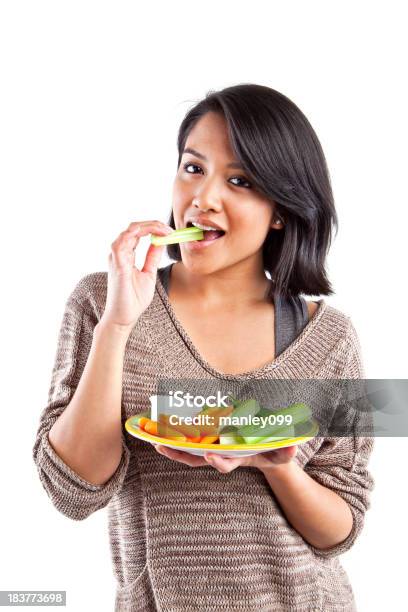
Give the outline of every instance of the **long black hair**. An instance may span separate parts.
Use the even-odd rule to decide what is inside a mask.
[[[285,296],[302,294],[311,295],[330,295],[334,293],[325,270],[326,256],[331,243],[333,226],[338,232],[338,222],[327,164],[321,145],[313,128],[301,110],[286,96],[271,88],[256,84],[240,84],[217,91],[209,91],[205,98],[188,111],[180,126],[178,136],[178,169],[189,132],[199,119],[209,111],[218,112],[225,117],[232,149],[258,192],[276,203],[275,213],[283,222],[283,228],[279,230],[270,229],[263,245],[263,269],[269,272],[272,283],[270,298],[276,291]],[[167,252],[170,258],[177,261],[182,260],[179,245],[167,245]],[[172,210],[168,224],[175,228]]]

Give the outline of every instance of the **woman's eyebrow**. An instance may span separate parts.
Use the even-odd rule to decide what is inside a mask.
[[[183,154],[188,153],[189,153],[204,161],[208,161],[208,160],[205,156],[194,149],[190,148],[186,148],[183,150]],[[242,169],[242,165],[240,163],[236,162],[232,162],[226,165],[230,168],[235,168]]]

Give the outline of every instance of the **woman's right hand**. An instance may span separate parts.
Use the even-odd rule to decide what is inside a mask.
[[[134,264],[135,260],[135,249],[141,237],[149,234],[166,235],[175,230],[171,227],[157,220],[130,223],[126,231],[121,232],[111,246],[111,252],[109,256],[109,266],[107,296],[105,309],[99,324],[111,326],[130,333],[140,316],[150,304],[153,298],[158,266],[165,245],[158,246],[150,245],[147,251],[143,268],[139,270]]]

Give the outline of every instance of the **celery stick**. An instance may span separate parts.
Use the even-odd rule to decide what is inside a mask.
[[[286,426],[288,427],[277,428],[273,435],[247,438],[242,438],[246,444],[256,444],[260,443],[261,444],[273,441],[276,441],[288,438],[292,438],[295,437],[295,430],[294,426]]]
[[[258,406],[258,412],[256,412],[254,416],[267,416],[271,414],[271,410],[260,406],[257,400],[251,399],[247,400],[236,400],[233,402],[234,408],[238,408],[239,407],[243,404],[249,402],[256,402]],[[235,410],[234,412],[231,414],[235,414]]]
[[[234,402],[234,409],[230,416],[233,418],[237,417],[239,418],[253,416],[257,415],[260,409],[258,402],[254,399],[249,399],[244,401]]]
[[[180,243],[189,241],[200,240],[204,238],[204,231],[194,226],[179,229],[174,231],[170,234],[164,236],[160,236],[152,234],[151,237],[151,243],[157,246],[163,245]]]
[[[239,428],[238,429],[238,434],[242,436],[246,443],[255,443],[263,438],[279,435],[278,431],[284,427],[288,427],[289,426],[284,424],[278,425],[266,424],[264,428],[262,425],[249,425]],[[269,414],[278,414],[283,416],[292,415],[292,421],[290,427],[307,420],[310,419],[312,415],[310,407],[303,403],[296,403],[288,407],[275,410],[270,412]]]
[[[240,436],[239,436],[232,432],[227,432],[229,433],[221,433],[219,437],[219,443],[222,444],[242,444],[244,443],[244,439]]]

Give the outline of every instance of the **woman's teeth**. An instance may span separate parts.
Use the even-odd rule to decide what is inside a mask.
[[[197,222],[192,222],[192,225],[200,229],[205,230],[209,230],[222,231],[224,230],[218,230],[220,229],[215,227],[203,225]]]

